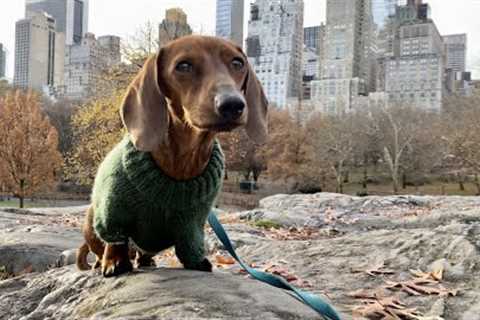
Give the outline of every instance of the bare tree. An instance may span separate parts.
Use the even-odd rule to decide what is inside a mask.
[[[316,166],[323,166],[330,169],[335,177],[336,193],[343,193],[343,188],[344,182],[353,163],[356,136],[354,121],[354,114],[345,114],[338,116],[325,116],[319,115],[313,118],[307,126],[307,130],[310,134],[314,151],[315,161]]]
[[[145,61],[150,55],[154,54],[158,51],[159,47],[158,28],[158,24],[148,20],[145,24],[137,28],[135,34],[127,38],[126,41],[122,42],[122,55],[125,60],[132,64],[137,66],[139,70],[143,65]]]
[[[401,170],[405,160],[407,152],[413,152],[412,147],[412,141],[416,134],[417,125],[415,111],[411,108],[406,106],[398,105],[397,106],[385,107],[373,110],[371,115],[377,126],[383,153],[383,159],[387,165],[390,176],[392,180],[392,187],[395,195],[399,192]]]
[[[446,108],[443,118],[444,135],[442,137],[446,143],[448,148],[448,156],[459,174],[463,185],[463,179],[462,175],[470,173],[474,176],[474,182],[477,188],[477,192],[480,196],[480,182],[478,176],[480,172],[480,124],[478,119],[480,119],[480,92],[477,92],[470,97],[456,97],[450,100],[447,100],[445,104]]]

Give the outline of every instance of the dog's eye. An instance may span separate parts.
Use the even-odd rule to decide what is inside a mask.
[[[176,70],[177,71],[183,73],[189,73],[193,71],[193,66],[190,62],[184,61],[182,61],[177,64],[175,68]]]
[[[231,63],[232,67],[236,70],[241,70],[244,68],[244,64],[245,65],[243,60],[239,58],[234,58]]]

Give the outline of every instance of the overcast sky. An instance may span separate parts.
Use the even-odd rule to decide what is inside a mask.
[[[209,33],[214,33],[215,23],[215,0],[90,0],[90,13],[89,30],[98,36],[109,34],[118,35],[124,37],[134,33],[136,29],[147,21],[160,22],[163,18],[165,9],[171,7],[182,7],[187,14],[189,22],[196,32]],[[432,6],[432,16],[442,34],[463,33],[468,33],[468,60],[469,68],[476,66],[475,77],[480,79],[480,0],[426,0]],[[9,52],[8,57],[7,75],[13,77],[13,61],[15,26],[15,22],[24,16],[24,0],[0,0],[0,42],[6,46]],[[325,0],[304,0],[305,6],[305,27],[318,24],[325,20]],[[246,4],[246,14],[248,14],[248,6],[249,0],[245,0]]]

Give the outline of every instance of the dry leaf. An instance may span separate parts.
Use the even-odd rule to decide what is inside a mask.
[[[225,256],[218,254],[215,257],[216,264],[219,265],[230,265],[235,264],[235,260],[231,257]]]
[[[353,317],[360,316],[370,319],[395,320],[417,320],[422,315],[414,308],[407,308],[406,305],[395,297],[386,297],[377,292],[373,292],[365,290],[361,290],[348,294],[351,296],[360,299],[363,305],[354,307],[353,312]]]
[[[395,273],[395,271],[391,269],[386,269],[383,260],[372,267],[368,268],[365,270],[360,269],[356,269],[352,270],[352,272],[357,273],[363,273],[363,272],[371,276],[384,275],[390,275]]]
[[[387,285],[386,288],[389,289],[400,289],[400,290],[408,293],[408,294],[417,296],[422,295],[457,296],[459,290],[453,289],[447,289],[441,285],[435,280],[420,278],[414,278],[416,279],[399,282],[386,281]]]
[[[440,282],[443,278],[443,274],[444,270],[443,267],[441,268],[439,268],[430,272],[424,272],[420,270],[410,270],[410,273],[416,277],[418,278],[427,279],[431,279]]]

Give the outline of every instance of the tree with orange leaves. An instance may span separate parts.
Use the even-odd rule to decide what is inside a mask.
[[[25,93],[18,90],[7,93],[0,101],[0,179],[7,189],[19,198],[19,207],[23,208],[24,198],[52,186],[55,181],[56,172],[60,167],[62,159],[58,149],[58,134],[47,118],[42,114],[40,106],[40,97],[31,91]]]

